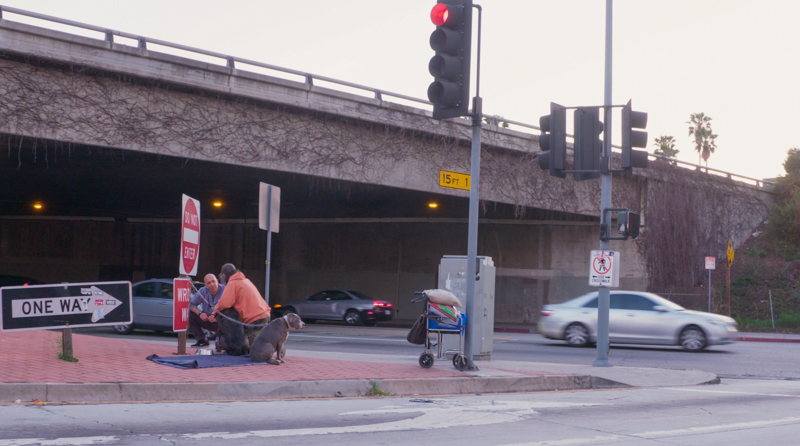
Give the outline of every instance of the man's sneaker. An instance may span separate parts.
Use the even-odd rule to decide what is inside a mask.
[[[198,341],[194,344],[191,345],[191,347],[202,347],[209,346],[209,341],[207,340],[201,340],[199,341]]]

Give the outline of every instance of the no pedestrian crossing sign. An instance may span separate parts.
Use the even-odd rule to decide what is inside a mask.
[[[619,252],[612,251],[592,250],[590,258],[589,286],[619,287],[619,258],[620,260]]]
[[[53,285],[39,285],[6,287],[0,288],[0,304],[2,308],[0,323],[0,331],[31,330],[40,329],[90,327],[132,323],[131,282],[119,282],[72,283]]]
[[[200,231],[200,202],[184,194],[182,198],[181,239],[181,256],[179,266],[179,275],[195,276],[197,273],[199,251]]]

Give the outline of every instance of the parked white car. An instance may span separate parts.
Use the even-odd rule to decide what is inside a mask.
[[[636,344],[679,345],[689,351],[699,351],[710,345],[728,344],[734,342],[738,331],[736,322],[732,318],[720,315],[697,311],[688,310],[655,294],[635,291],[611,291],[609,318],[609,342],[617,344]],[[538,331],[547,338],[563,340],[574,346],[586,346],[597,341],[597,322],[598,292],[593,292],[560,304],[543,306],[538,324]]]

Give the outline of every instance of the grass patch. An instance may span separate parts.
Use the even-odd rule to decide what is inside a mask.
[[[69,362],[78,362],[78,359],[74,357],[65,355],[63,352],[58,354],[58,358]]]
[[[771,319],[764,319],[748,317],[735,317],[740,331],[769,332],[777,330],[795,332],[800,332],[800,312],[796,311],[785,311],[776,317],[775,322],[775,329],[773,329]]]
[[[370,381],[370,387],[368,387],[368,390],[365,395],[369,397],[375,397],[394,396],[394,394],[389,392],[383,391],[380,387],[379,381]]]

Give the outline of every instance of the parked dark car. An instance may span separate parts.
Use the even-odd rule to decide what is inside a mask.
[[[361,292],[349,290],[326,290],[315,293],[303,300],[293,301],[282,305],[277,303],[274,307],[277,314],[284,315],[294,312],[309,324],[317,320],[326,320],[343,321],[350,325],[362,325],[373,326],[378,322],[391,320],[394,314],[392,303],[381,300],[377,300]]]
[[[151,279],[132,284],[133,323],[114,325],[113,330],[120,334],[129,334],[135,329],[153,330],[159,332],[172,331],[173,323],[173,279]],[[194,282],[195,288],[199,289],[205,285],[201,282]]]

